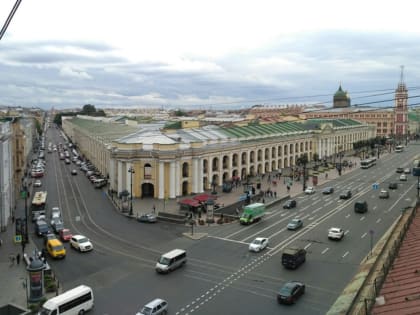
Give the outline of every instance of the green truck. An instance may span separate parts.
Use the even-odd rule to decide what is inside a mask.
[[[245,225],[250,224],[259,220],[264,216],[265,212],[265,204],[261,203],[254,203],[245,207],[243,212],[240,218],[240,223]]]

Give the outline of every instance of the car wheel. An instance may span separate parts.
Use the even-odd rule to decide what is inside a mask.
[[[84,315],[85,311],[83,309],[79,311],[78,314],[79,315]]]

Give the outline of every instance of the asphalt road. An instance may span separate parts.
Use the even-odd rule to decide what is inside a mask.
[[[409,167],[420,146],[411,145],[402,153],[392,153],[378,160],[377,165],[367,170],[357,169],[328,184],[336,189],[332,195],[321,195],[322,186],[312,195],[301,195],[297,197],[298,206],[294,209],[271,208],[262,221],[249,226],[241,226],[236,223],[213,227],[198,227],[201,231],[209,233],[209,237],[194,241],[182,236],[189,228],[169,223],[143,224],[127,218],[116,212],[108,198],[102,190],[94,188],[81,170],[75,177],[70,174],[71,169],[77,168],[75,164],[67,165],[58,158],[57,151],[46,155],[47,171],[43,179],[43,186],[35,190],[48,190],[48,210],[57,205],[62,209],[65,226],[76,233],[90,237],[95,249],[88,253],[77,253],[66,244],[68,254],[65,259],[56,261],[48,259],[65,290],[80,284],[87,284],[94,288],[96,303],[92,314],[135,314],[141,306],[157,296],[168,300],[170,314],[277,314],[283,311],[293,314],[325,314],[357,270],[359,264],[370,252],[371,248],[401,213],[402,208],[413,204],[416,194],[417,179],[408,174],[408,182],[400,182],[395,171],[397,166]],[[168,275],[158,275],[153,268],[160,254],[175,248],[187,249],[188,264]],[[299,280],[307,285],[306,293],[295,305],[289,306],[278,305],[275,298],[277,290],[288,280]],[[306,263],[294,272],[281,267],[281,253],[284,246],[295,245],[306,248],[308,252]],[[257,236],[270,237],[269,248],[258,254],[248,252],[248,244]],[[379,190],[372,190],[372,184],[377,181],[382,189],[392,180],[398,182],[398,189],[390,192],[390,199],[378,199]],[[341,228],[346,232],[343,241],[330,241],[327,237],[327,230],[332,226]],[[353,208],[355,200],[366,200],[370,208],[366,214],[355,214]],[[293,218],[301,218],[304,222],[304,227],[296,231],[288,231],[285,226]],[[55,128],[49,128],[46,142],[64,142]],[[337,197],[344,189],[351,189],[354,196],[349,200],[341,200]],[[41,248],[42,239],[34,237]]]

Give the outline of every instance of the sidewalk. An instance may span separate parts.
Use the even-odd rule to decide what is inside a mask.
[[[179,198],[166,200],[159,200],[152,198],[146,198],[142,199],[138,198],[133,198],[133,213],[134,217],[140,216],[141,214],[153,212],[153,208],[155,208],[155,213],[164,212],[176,214],[180,214],[178,202],[183,199],[191,199],[196,195],[188,195]],[[266,191],[269,189],[274,192],[276,192],[277,197],[264,197],[264,201],[267,203],[271,202],[277,199],[283,199],[289,196],[294,197],[302,193],[303,193],[303,180],[301,177],[300,181],[293,181],[289,193],[283,177],[276,179],[271,175],[272,181],[267,181],[268,177],[267,175],[262,179],[260,180],[261,186],[261,191]],[[244,194],[242,184],[228,193],[222,192],[221,187],[217,187],[217,203],[223,205],[229,205],[238,201],[240,196]],[[313,185],[312,176],[306,181],[306,187],[311,186],[319,187],[339,177],[338,171],[334,168],[318,174],[318,181],[317,185]],[[359,165],[360,160],[358,157],[351,156],[343,158],[346,160],[353,163],[353,168],[348,167],[342,170],[342,176],[347,174],[356,169],[360,168]],[[250,182],[256,182],[256,178],[251,178]],[[211,194],[211,190],[208,190],[203,193]],[[272,180],[276,180],[277,184],[273,185]],[[354,166],[356,161],[357,166]],[[256,191],[258,194],[259,190]]]
[[[28,303],[27,303],[29,291],[26,290],[29,283],[28,273],[26,269],[27,266],[24,257],[24,253],[29,257],[40,250],[36,248],[36,244],[31,239],[32,236],[29,232],[29,242],[25,246],[25,250],[23,254],[21,243],[14,243],[15,229],[15,224],[11,219],[8,223],[5,231],[0,232],[0,238],[2,241],[2,246],[0,246],[0,308],[9,305],[14,308],[14,312],[10,312],[10,314],[26,314]],[[15,217],[24,220],[25,214],[25,199],[19,198],[16,205]],[[13,264],[11,263],[10,256],[15,256],[20,253],[20,264],[15,260]],[[32,224],[29,212],[30,198],[28,198],[28,225]],[[55,293],[46,293],[45,297],[48,298],[55,296]],[[32,196],[32,185],[29,185],[30,196]],[[28,177],[27,183],[33,180]]]

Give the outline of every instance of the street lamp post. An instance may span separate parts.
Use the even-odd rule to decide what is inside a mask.
[[[132,216],[133,214],[133,191],[132,187],[133,183],[132,177],[135,172],[134,168],[131,165],[128,171],[130,174],[130,208],[129,215]]]

